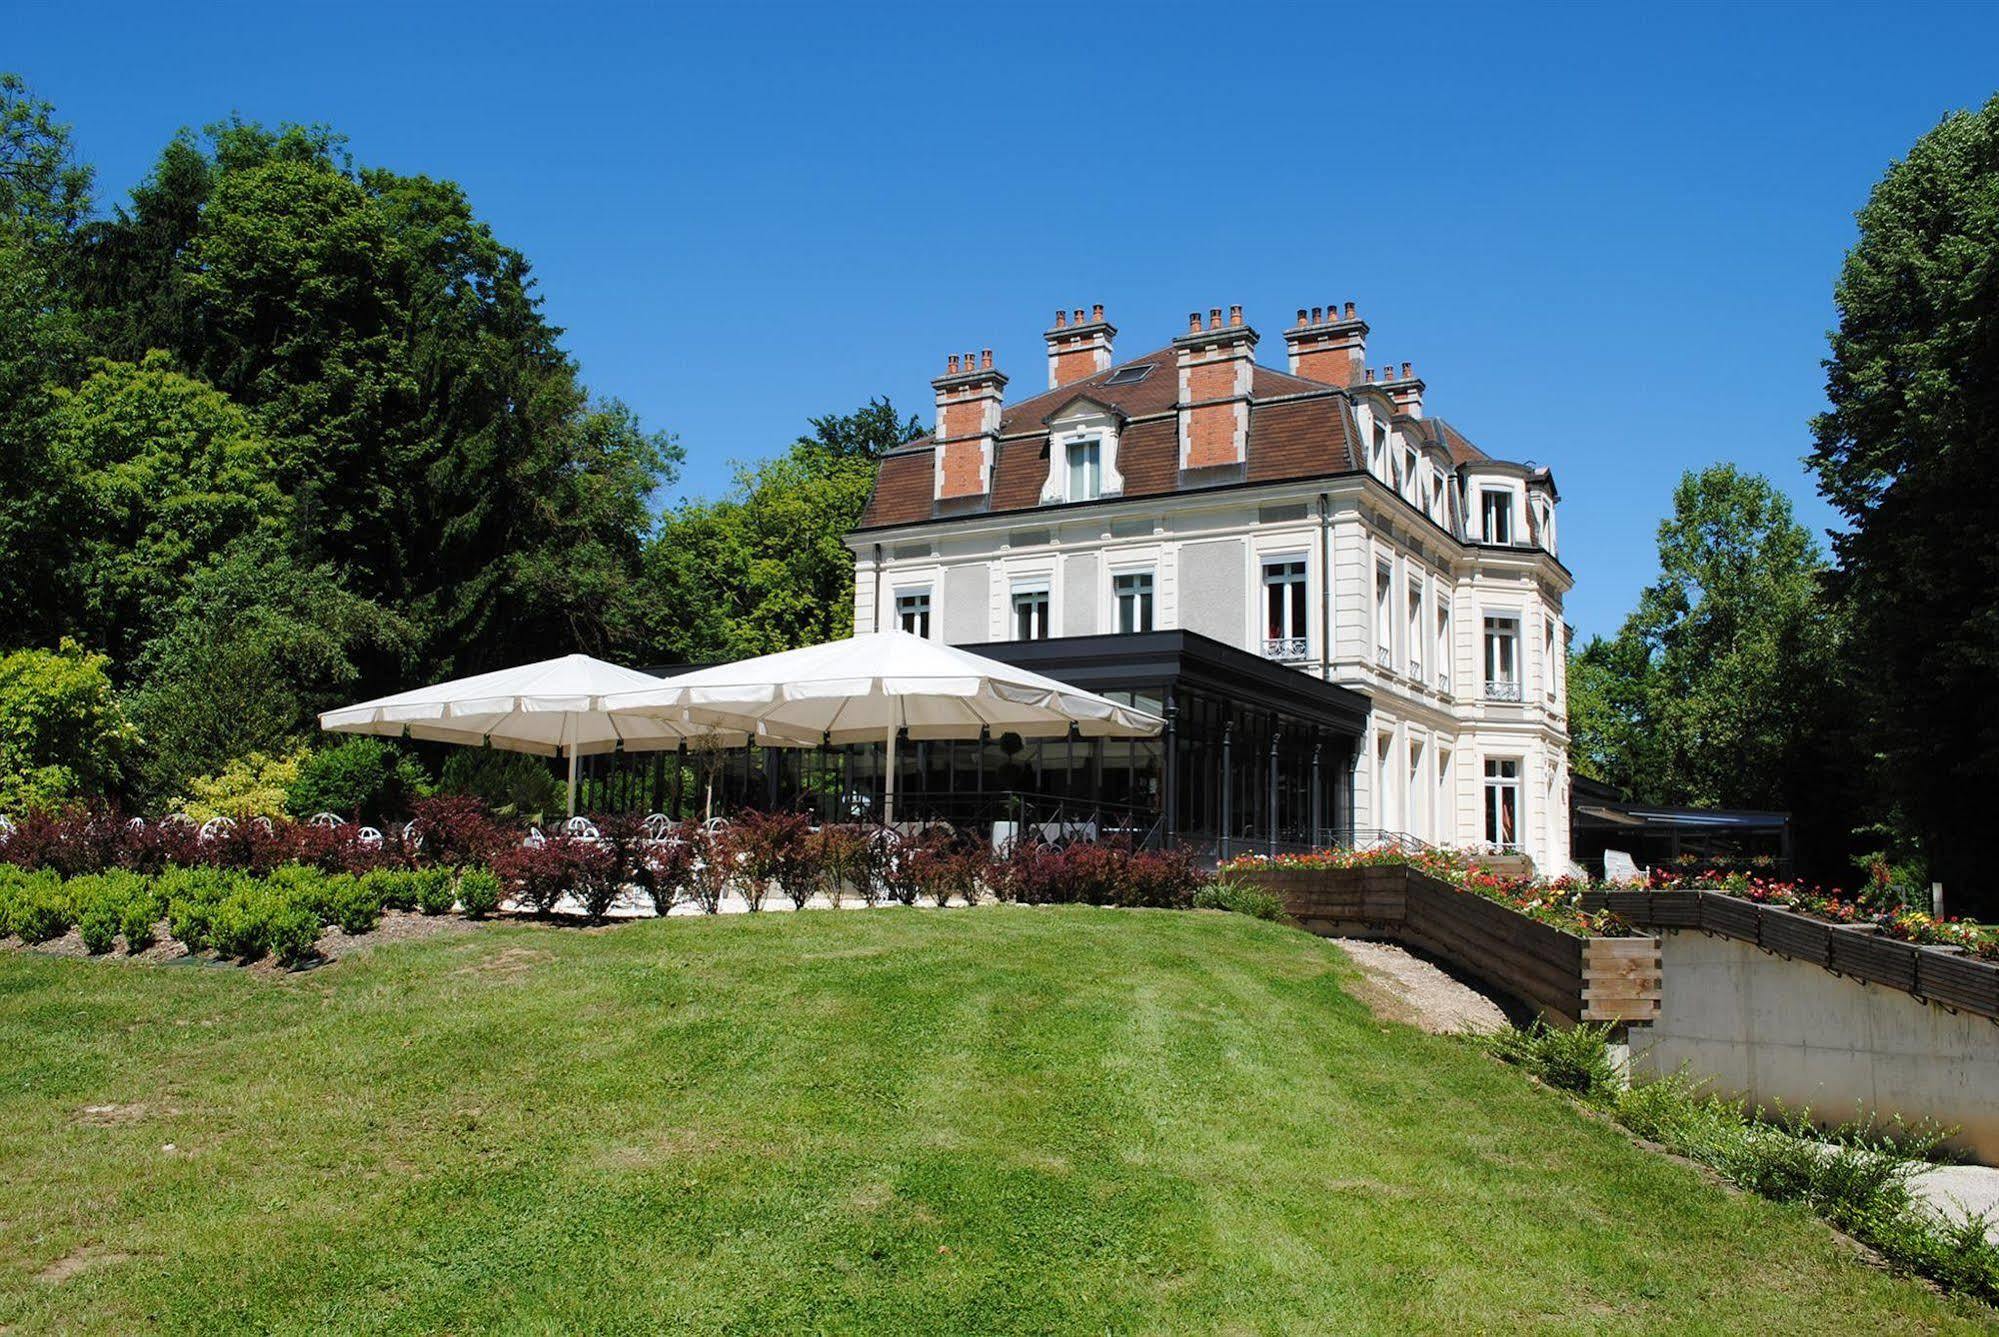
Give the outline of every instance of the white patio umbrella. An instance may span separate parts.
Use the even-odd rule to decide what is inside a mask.
[[[647,716],[612,716],[602,705],[607,694],[660,686],[664,679],[580,654],[572,655],[449,681],[326,712],[318,717],[322,730],[431,740],[568,758],[568,811],[575,815],[579,756],[616,751],[661,750],[677,746],[684,738],[721,736],[726,743],[746,741],[743,732],[686,723],[670,710]]]
[[[887,749],[884,820],[894,821],[896,735],[905,728],[913,740],[976,738],[983,729],[1030,738],[1064,737],[1073,727],[1085,737],[1135,738],[1158,735],[1165,724],[1159,717],[1024,669],[900,631],[886,631],[717,666],[606,696],[605,705],[614,718],[665,718],[743,731],[760,745],[797,746],[883,741]]]

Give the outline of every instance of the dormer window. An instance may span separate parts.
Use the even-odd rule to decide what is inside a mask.
[[[1369,465],[1371,472],[1386,480],[1388,473],[1387,451],[1388,431],[1385,424],[1377,420],[1373,423]]]
[[[1094,437],[1068,443],[1067,449],[1067,482],[1066,499],[1071,502],[1092,501],[1102,496],[1102,445],[1100,439]]]
[[[1080,396],[1049,418],[1048,472],[1041,490],[1040,500],[1043,504],[1082,503],[1123,494],[1123,480],[1118,468],[1119,419],[1114,409]]]
[[[1483,535],[1485,541],[1494,544],[1513,544],[1513,493],[1509,490],[1488,488],[1481,491]]]

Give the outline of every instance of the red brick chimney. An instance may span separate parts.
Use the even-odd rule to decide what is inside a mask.
[[[1045,332],[1049,361],[1049,389],[1055,389],[1109,369],[1112,364],[1112,341],[1118,331],[1105,320],[1103,304],[1095,304],[1086,320],[1083,308],[1075,309],[1073,323],[1065,311],[1057,309],[1054,326]]]
[[[1413,374],[1411,363],[1405,361],[1400,364],[1399,372],[1392,366],[1382,368],[1380,379],[1382,385],[1394,403],[1397,412],[1419,419],[1422,415],[1422,395],[1426,384]]]
[[[1336,305],[1297,310],[1297,323],[1285,333],[1290,372],[1295,375],[1339,386],[1350,386],[1362,381],[1368,324],[1356,316],[1354,303],[1346,302],[1343,315]]]
[[[1188,332],[1174,340],[1178,378],[1178,424],[1180,468],[1199,469],[1243,463],[1245,456],[1257,332],[1243,321],[1241,306],[1231,306],[1226,324],[1219,308],[1211,309],[1204,329],[1199,312],[1190,313]]]
[[[989,492],[1001,420],[1002,392],[1008,377],[994,369],[992,351],[986,348],[978,358],[968,352],[948,357],[946,374],[932,382],[936,394],[937,414],[933,438],[935,466],[934,496],[938,501],[985,495]]]

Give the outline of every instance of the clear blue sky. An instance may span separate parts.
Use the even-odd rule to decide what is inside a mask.
[[[1370,362],[1412,360],[1429,383],[1428,402],[1495,454],[1551,464],[1563,493],[1564,557],[1579,578],[1568,616],[1583,634],[1612,630],[1655,570],[1654,530],[1681,470],[1727,459],[1776,478],[1815,528],[1832,523],[1799,463],[1822,392],[1823,337],[1853,213],[1888,163],[1949,109],[1982,103],[1999,85],[1999,6],[1264,7],[1252,4],[845,9],[830,5],[620,9],[589,5],[44,5],[5,0],[0,67],[18,70],[72,122],[107,203],[122,198],[176,128],[226,116],[331,122],[362,162],[458,179],[502,238],[526,252],[590,384],[680,437],[690,459],[676,493],[719,492],[732,462],[781,450],[812,414],[848,409],[878,393],[924,415],[946,352],[990,345],[1022,390],[1046,384],[1040,335],[1056,307],[1105,302],[1127,353],[1164,343],[1191,309],[1241,302],[1281,366],[1281,329],[1298,306],[1353,299],[1371,323]]]

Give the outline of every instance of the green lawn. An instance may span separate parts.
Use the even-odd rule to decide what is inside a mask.
[[[1805,1214],[1724,1192],[1458,1042],[1378,1022],[1344,990],[1355,974],[1336,948],[1296,931],[1219,914],[1001,907],[657,921],[595,932],[514,923],[378,949],[287,979],[220,967],[80,961],[0,951],[0,1329],[99,1328],[984,1331],[1668,1330],[1906,1332],[1977,1326],[1985,1315],[1868,1268]]]

